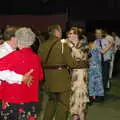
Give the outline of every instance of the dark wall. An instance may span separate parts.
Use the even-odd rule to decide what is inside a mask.
[[[35,16],[31,15],[7,15],[1,16],[0,14],[0,27],[4,27],[4,25],[9,25],[22,26],[26,26],[31,27],[35,29],[39,29],[42,32],[46,32],[48,30],[48,26],[50,26],[52,24],[60,24],[60,25],[64,30],[65,26],[65,22],[66,18],[65,14],[57,14],[55,15],[43,15],[37,16],[33,15]]]
[[[0,3],[1,4],[0,9],[0,13],[3,14],[38,14],[38,15],[59,13],[64,12],[62,13],[66,12],[66,9],[68,9],[68,12],[70,19],[107,19],[120,19],[119,15],[120,7],[120,0],[1,0]]]
[[[81,2],[76,2],[76,5],[75,3],[74,7],[72,7],[73,5],[71,3],[69,10],[69,14],[71,15],[69,15],[71,19],[78,19],[93,20],[115,20],[120,19],[119,15],[120,7],[120,0],[78,0]]]
[[[97,28],[107,29],[109,33],[113,32],[113,31],[119,34],[120,36],[120,20],[88,20],[86,23],[87,32],[88,31],[92,31],[92,32]]]

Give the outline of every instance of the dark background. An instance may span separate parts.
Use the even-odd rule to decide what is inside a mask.
[[[120,8],[120,0],[1,0],[0,7],[0,13],[3,14],[38,14],[38,15],[43,14],[53,14],[57,13],[66,12],[67,9],[69,13],[69,16],[73,19],[109,19],[118,19],[119,13],[118,15]]]
[[[97,27],[100,27],[105,28],[110,30],[108,31],[119,31],[120,25],[120,0],[1,0],[0,7],[0,14],[3,15],[29,14],[32,15],[47,15],[63,13],[67,14],[68,18],[67,20],[68,24],[72,21],[75,21],[84,20],[86,25],[87,29],[92,30]]]

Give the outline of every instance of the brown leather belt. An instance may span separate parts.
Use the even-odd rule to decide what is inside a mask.
[[[67,65],[56,65],[54,66],[44,66],[44,69],[58,69],[56,70],[68,69]]]

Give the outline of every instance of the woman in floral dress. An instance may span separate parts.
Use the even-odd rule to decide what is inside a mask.
[[[90,100],[88,99],[87,82],[87,68],[82,68],[84,69],[74,69],[72,70],[71,79],[72,84],[71,88],[72,94],[70,100],[70,111],[72,118],[72,120],[85,120],[86,118],[86,113],[87,109],[86,108],[86,103]],[[77,60],[75,61],[83,60],[87,61],[87,52],[85,52],[85,48],[82,43],[81,36],[79,29],[75,27],[72,27],[70,31],[68,33],[68,45],[71,49],[72,58],[73,57]]]
[[[89,61],[89,78],[88,76],[89,80],[88,86],[89,90],[89,94],[90,102],[92,103],[98,99],[98,97],[101,98],[104,96],[104,91],[102,77],[102,70],[101,61],[101,57],[100,48],[98,48],[94,42],[94,41],[90,42],[89,45],[90,51],[89,51],[92,55],[92,56]]]

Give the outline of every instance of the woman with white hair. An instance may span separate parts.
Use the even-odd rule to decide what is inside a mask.
[[[16,72],[24,75],[28,70],[32,69],[33,71],[31,74],[32,78],[33,76],[33,81],[32,85],[28,86],[24,83],[18,84],[13,84],[5,83],[4,93],[3,98],[3,103],[2,108],[3,112],[2,119],[11,120],[37,120],[36,109],[36,103],[39,101],[38,96],[39,84],[39,80],[42,80],[43,78],[43,73],[42,68],[40,62],[40,57],[33,52],[30,46],[32,45],[35,40],[35,35],[30,28],[22,27],[24,28],[20,28],[16,31],[15,35],[19,50],[11,53],[2,59],[0,61],[0,70],[6,69],[13,70]]]

